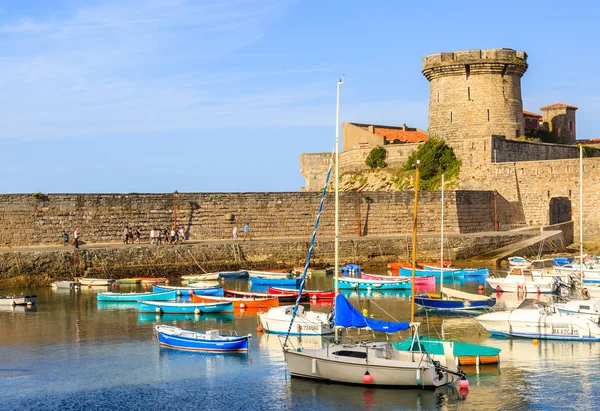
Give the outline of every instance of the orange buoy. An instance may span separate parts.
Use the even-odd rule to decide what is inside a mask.
[[[242,302],[241,304],[240,302],[239,308],[241,309],[245,309],[246,307],[246,305]]]
[[[263,327],[259,325],[257,328],[258,333],[259,332],[263,332]]]

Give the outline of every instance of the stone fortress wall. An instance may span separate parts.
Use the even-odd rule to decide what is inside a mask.
[[[118,242],[122,240],[125,227],[141,228],[143,237],[147,242],[151,228],[170,229],[173,224],[173,194],[52,194],[39,199],[26,194],[18,195],[0,195],[0,246],[60,244],[62,231],[67,230],[71,237],[75,228],[80,227],[82,241],[90,243]],[[188,238],[194,240],[231,240],[234,224],[241,234],[245,221],[249,222],[252,236],[256,238],[303,238],[308,241],[312,233],[321,193],[188,193],[177,196],[177,224],[185,228]],[[413,192],[381,192],[365,193],[347,192],[340,194],[340,228],[342,236],[387,236],[404,234],[412,231]],[[445,200],[446,213],[445,228],[449,233],[467,233],[493,230],[494,222],[492,193],[488,191],[447,192]],[[420,212],[423,217],[419,222],[419,233],[439,232],[441,201],[440,192],[422,192],[419,200]],[[319,236],[330,237],[334,234],[333,194],[329,193],[320,223]]]

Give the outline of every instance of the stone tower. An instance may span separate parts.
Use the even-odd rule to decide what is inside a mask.
[[[501,48],[503,49],[471,50],[432,54],[423,58],[423,73],[430,83],[429,126],[429,135],[442,137],[452,146],[464,165],[474,165],[489,162],[492,157],[490,140],[492,135],[502,135],[509,139],[524,135],[523,115],[520,78],[527,69],[527,53]]]

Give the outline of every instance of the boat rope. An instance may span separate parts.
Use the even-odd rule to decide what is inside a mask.
[[[315,222],[310,244],[302,275],[297,297],[291,319],[283,345],[284,349],[286,347],[295,317],[296,317],[299,304],[302,297],[302,292],[304,288],[309,265],[311,258],[318,228],[323,208],[323,206],[330,178],[334,163],[335,153],[335,147],[331,155],[329,167],[324,184],[321,198],[316,219]]]

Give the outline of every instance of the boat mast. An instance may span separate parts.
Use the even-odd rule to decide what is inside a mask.
[[[417,246],[417,222],[418,202],[419,180],[419,171],[418,166],[421,162],[417,159],[415,166],[416,169],[414,191],[415,189],[414,204],[413,226],[412,241],[412,270],[411,293],[411,323],[414,323],[415,306],[414,302],[415,288],[416,268]]]
[[[579,213],[580,247],[580,281],[581,287],[583,290],[583,186],[582,182],[583,172],[583,145],[580,144],[579,149],[580,147],[579,182]]]
[[[334,247],[335,251],[334,262],[334,287],[335,297],[338,293],[339,263],[339,141],[340,95],[340,89],[343,79],[339,79],[337,85],[336,115],[335,142],[335,218],[335,236]],[[335,326],[335,341],[338,341],[338,328]]]
[[[444,174],[442,174],[441,199],[441,237],[440,241],[441,245],[440,260],[440,300],[443,299],[442,289],[443,285],[444,259]]]

